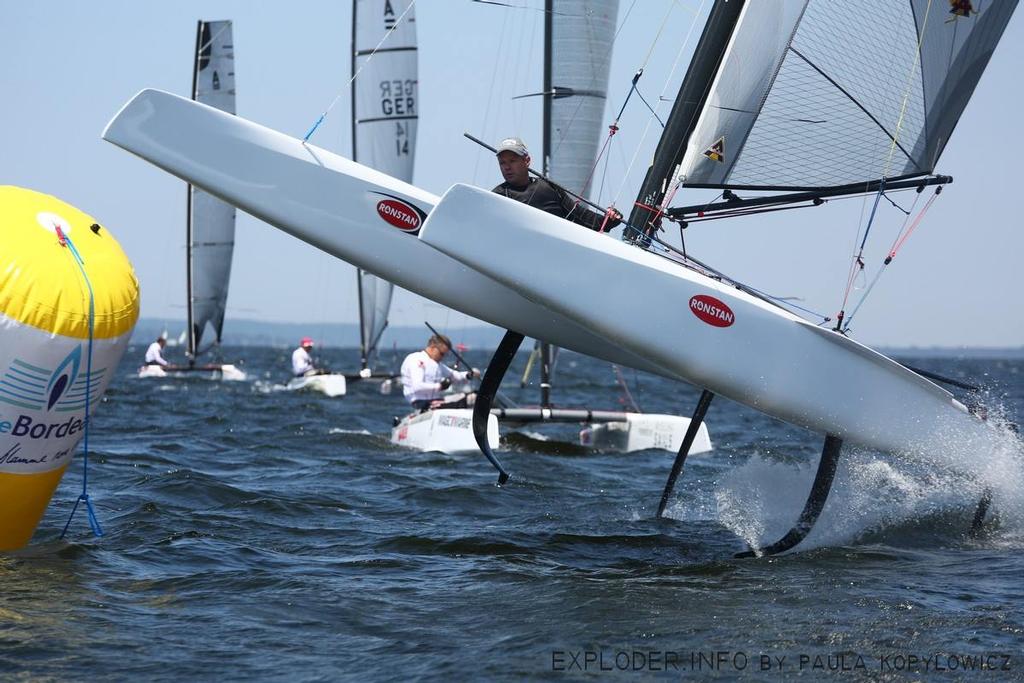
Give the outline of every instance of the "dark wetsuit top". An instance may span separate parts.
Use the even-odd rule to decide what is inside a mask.
[[[532,178],[526,188],[516,188],[505,182],[495,187],[492,191],[559,217],[567,219],[592,230],[599,231],[605,222],[605,216],[585,208],[563,190],[542,179]],[[621,222],[610,217],[605,226],[606,231],[613,229]]]

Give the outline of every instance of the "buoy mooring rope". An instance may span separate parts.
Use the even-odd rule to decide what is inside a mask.
[[[91,282],[85,269],[84,261],[69,236],[65,235],[58,224],[55,229],[60,245],[68,248],[86,284],[89,304],[88,313],[88,340],[86,364],[85,397],[85,414],[83,436],[83,461],[82,492],[77,499],[59,538],[63,539],[77,510],[79,503],[84,502],[87,508],[89,524],[95,536],[100,537],[104,535],[88,492],[88,477],[89,435],[91,419],[90,403],[94,332],[95,324],[95,298]]]
[[[80,443],[85,438],[83,461],[87,472],[91,415],[116,372],[139,315],[139,288],[132,266],[117,241],[89,215],[52,196],[17,187],[0,185],[0,326],[0,552],[23,548],[31,539]],[[94,533],[102,533],[89,497],[87,476],[83,476],[82,494],[74,506],[85,503]]]

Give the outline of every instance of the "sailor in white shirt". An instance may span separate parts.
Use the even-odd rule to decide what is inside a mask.
[[[414,408],[424,411],[441,399],[441,392],[448,388],[453,381],[462,381],[471,376],[479,376],[479,370],[457,371],[452,369],[440,362],[452,347],[448,337],[441,335],[433,335],[429,340],[426,349],[409,354],[402,363],[401,374],[404,395]]]
[[[303,337],[298,348],[293,351],[292,356],[292,369],[294,377],[300,377],[319,374],[320,372],[314,365],[313,360],[309,352],[313,347],[313,341],[309,336]]]
[[[150,344],[145,354],[145,365],[157,365],[165,367],[170,365],[162,356],[162,350],[166,343],[166,339],[161,336],[157,340]]]

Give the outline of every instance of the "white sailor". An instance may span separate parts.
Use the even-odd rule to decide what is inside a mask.
[[[470,377],[479,375],[479,370],[457,371],[440,362],[451,348],[451,341],[446,335],[432,335],[425,349],[409,354],[401,365],[401,377],[405,399],[417,410],[426,410],[441,399],[442,392],[450,386],[453,381],[462,381]],[[461,407],[454,403],[450,404],[445,403],[445,407]]]

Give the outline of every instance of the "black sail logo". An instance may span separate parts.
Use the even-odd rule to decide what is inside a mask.
[[[47,410],[51,410],[57,402],[73,384],[78,375],[81,362],[81,346],[76,346],[60,364],[51,376],[47,388]]]

